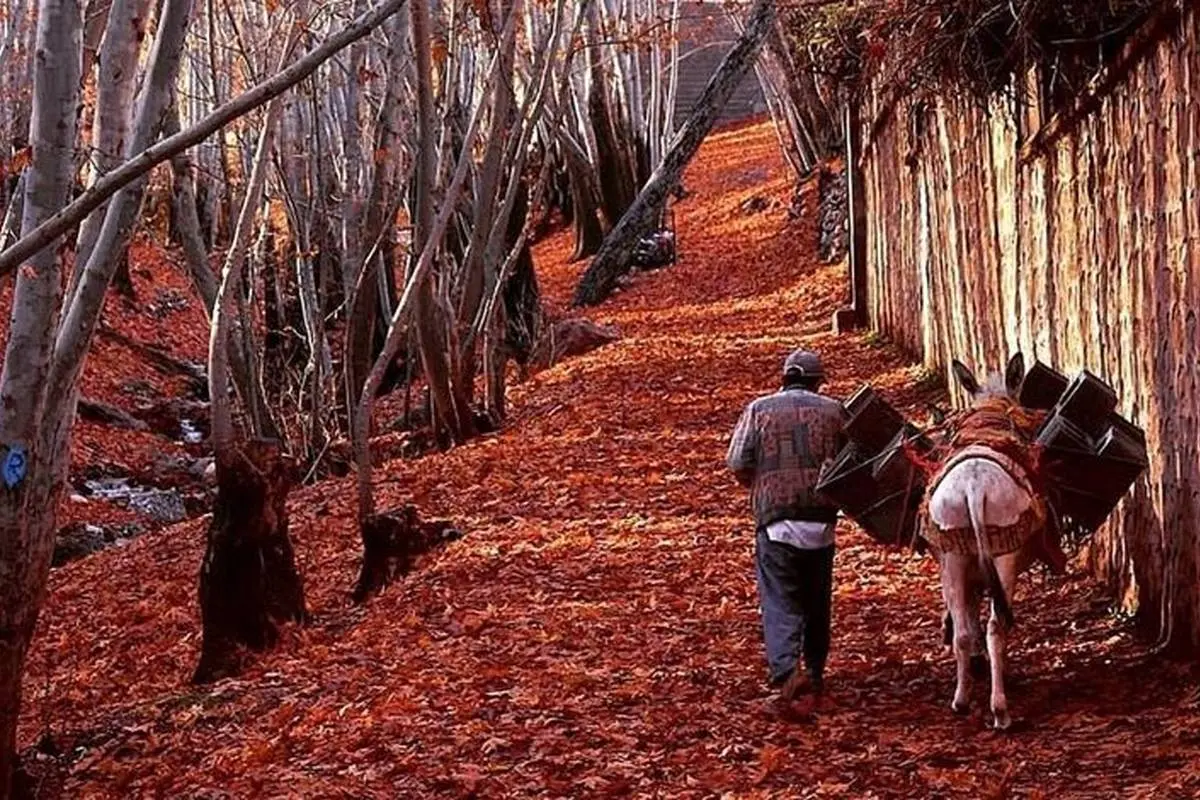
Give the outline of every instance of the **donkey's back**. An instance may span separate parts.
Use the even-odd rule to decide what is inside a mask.
[[[932,528],[927,535],[940,560],[943,595],[953,624],[957,679],[952,708],[963,713],[969,708],[970,663],[980,637],[978,614],[981,587],[986,587],[992,600],[986,640],[991,669],[991,704],[996,728],[1007,728],[1011,722],[1004,690],[1004,672],[1007,632],[1013,621],[1010,600],[1018,574],[1029,564],[1028,547],[1044,523],[1043,505],[1033,488],[1020,454],[1030,444],[1023,440],[1014,419],[1020,410],[1014,399],[1024,376],[1023,358],[1018,354],[1009,362],[1003,383],[982,388],[968,369],[955,360],[954,373],[972,398],[975,430],[968,443],[951,440],[953,453],[931,485],[927,509]]]

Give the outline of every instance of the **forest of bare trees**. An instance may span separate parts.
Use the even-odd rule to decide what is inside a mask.
[[[287,493],[300,482],[355,470],[364,558],[354,598],[364,601],[392,577],[418,522],[376,506],[371,477],[376,398],[399,389],[416,396],[408,427],[426,427],[428,446],[445,448],[504,425],[507,365],[526,363],[557,322],[543,308],[529,246],[553,223],[571,227],[575,260],[594,259],[576,295],[577,303],[595,303],[631,265],[638,242],[664,226],[666,202],[730,92],[743,78],[761,83],[791,167],[805,175],[835,146],[836,114],[796,65],[772,0],[729,9],[740,37],[690,115],[676,111],[682,0],[390,0],[329,3],[227,0],[29,0],[0,9],[0,273],[14,285],[0,391],[0,433],[7,487],[0,495],[0,782],[12,773],[23,665],[46,586],[84,367],[111,288],[136,304],[128,254],[133,236],[156,236],[184,267],[211,320],[206,373],[218,491],[199,584],[205,643],[195,677],[200,682],[236,672],[238,651],[271,646],[281,623],[306,619],[305,597],[288,534]]]
[[[1102,785],[1114,768],[1200,787],[1179,731],[1197,714],[1195,675],[1130,653],[1116,605],[1196,637],[1187,469],[1196,465],[1191,376],[1168,343],[1189,343],[1190,237],[1191,152],[1200,15],[1170,0],[1042,3],[954,0],[9,0],[0,6],[0,666],[0,797],[224,794],[365,795],[507,794],[790,791],[799,770],[815,791],[929,794],[967,786],[984,795],[1086,766]],[[930,721],[923,670],[936,643],[931,574],[914,558],[880,558],[860,541],[837,552],[832,709],[814,702],[799,728],[789,706],[759,715],[748,554],[772,538],[734,509],[747,499],[717,464],[740,407],[778,380],[782,351],[820,349],[830,397],[872,382],[905,412],[947,399],[940,369],[964,354],[981,363],[1015,342],[1028,355],[1116,369],[1123,425],[1152,452],[1117,524],[1085,547],[1125,598],[1102,611],[1077,557],[1070,580],[1037,582],[1027,669],[1049,674],[1021,766],[1009,767],[1010,740],[971,739],[982,767],[961,759],[963,725]],[[174,502],[161,518],[105,493],[115,484]],[[1143,761],[1122,737],[1148,708],[1151,733]],[[1140,317],[1131,321],[1120,289],[1106,264],[1130,279]],[[1081,332],[1096,327],[1133,346],[1096,349]],[[1043,646],[1065,629],[1061,613],[1075,614],[1070,648]],[[872,533],[843,508],[836,536]],[[1071,254],[1096,250],[1098,270],[1080,272]],[[1110,185],[1108,206],[1078,187]],[[829,758],[793,758],[801,744]]]

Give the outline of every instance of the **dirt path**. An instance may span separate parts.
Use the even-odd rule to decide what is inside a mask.
[[[347,606],[358,553],[349,482],[331,482],[296,494],[292,524],[316,622],[252,665],[240,679],[197,691],[185,685],[198,648],[194,585],[204,528],[193,522],[57,571],[28,681],[27,743],[49,722],[56,745],[73,759],[66,795],[203,797],[728,796],[930,797],[1135,795],[1158,784],[1156,797],[1193,795],[1200,787],[1191,764],[1200,749],[1200,697],[1194,675],[1144,659],[1079,579],[1046,587],[1039,577],[1017,600],[1018,625],[1010,700],[1023,729],[1006,738],[989,733],[979,712],[963,720],[950,715],[951,665],[940,649],[935,575],[928,561],[883,551],[847,526],[839,542],[830,703],[816,717],[795,721],[773,716],[764,678],[751,560],[752,540],[746,499],[722,467],[726,438],[744,402],[773,387],[782,355],[802,342],[823,351],[838,395],[869,379],[901,404],[917,404],[920,372],[865,336],[836,339],[826,331],[844,292],[842,270],[814,265],[811,226],[785,228],[787,179],[768,128],[718,136],[706,144],[678,210],[683,260],[677,267],[645,278],[594,313],[622,329],[623,341],[540,374],[513,392],[511,429],[447,454],[387,465],[378,476],[385,504],[414,499],[425,511],[459,519],[468,535],[363,610]],[[544,287],[554,298],[567,298],[578,269],[560,264],[569,243],[560,235],[538,251]],[[766,212],[745,215],[739,204],[759,193],[775,204]]]

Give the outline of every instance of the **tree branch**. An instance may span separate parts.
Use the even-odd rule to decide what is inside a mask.
[[[104,176],[72,202],[0,254],[0,277],[6,276],[35,254],[54,243],[58,238],[119,190],[149,172],[153,167],[203,140],[226,125],[267,102],[306,78],[322,64],[345,47],[366,36],[388,18],[404,7],[406,0],[386,0],[360,17],[305,56],[280,73],[260,83],[214,111],[190,129],[160,141]]]

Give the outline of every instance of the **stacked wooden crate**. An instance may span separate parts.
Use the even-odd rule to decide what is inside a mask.
[[[1023,406],[1050,411],[1037,436],[1037,443],[1041,446],[1040,471],[1051,505],[1064,531],[1079,536],[1091,534],[1101,526],[1149,464],[1144,432],[1117,412],[1117,398],[1113,388],[1085,369],[1070,381],[1044,364],[1035,363],[1023,384],[1020,401]]]
[[[914,538],[917,513],[925,487],[923,474],[911,463],[901,443],[907,438],[917,450],[928,451],[932,445],[890,405],[868,385],[861,388],[845,403],[847,444],[838,456],[823,472],[817,489],[880,543],[890,545],[910,544]]]

